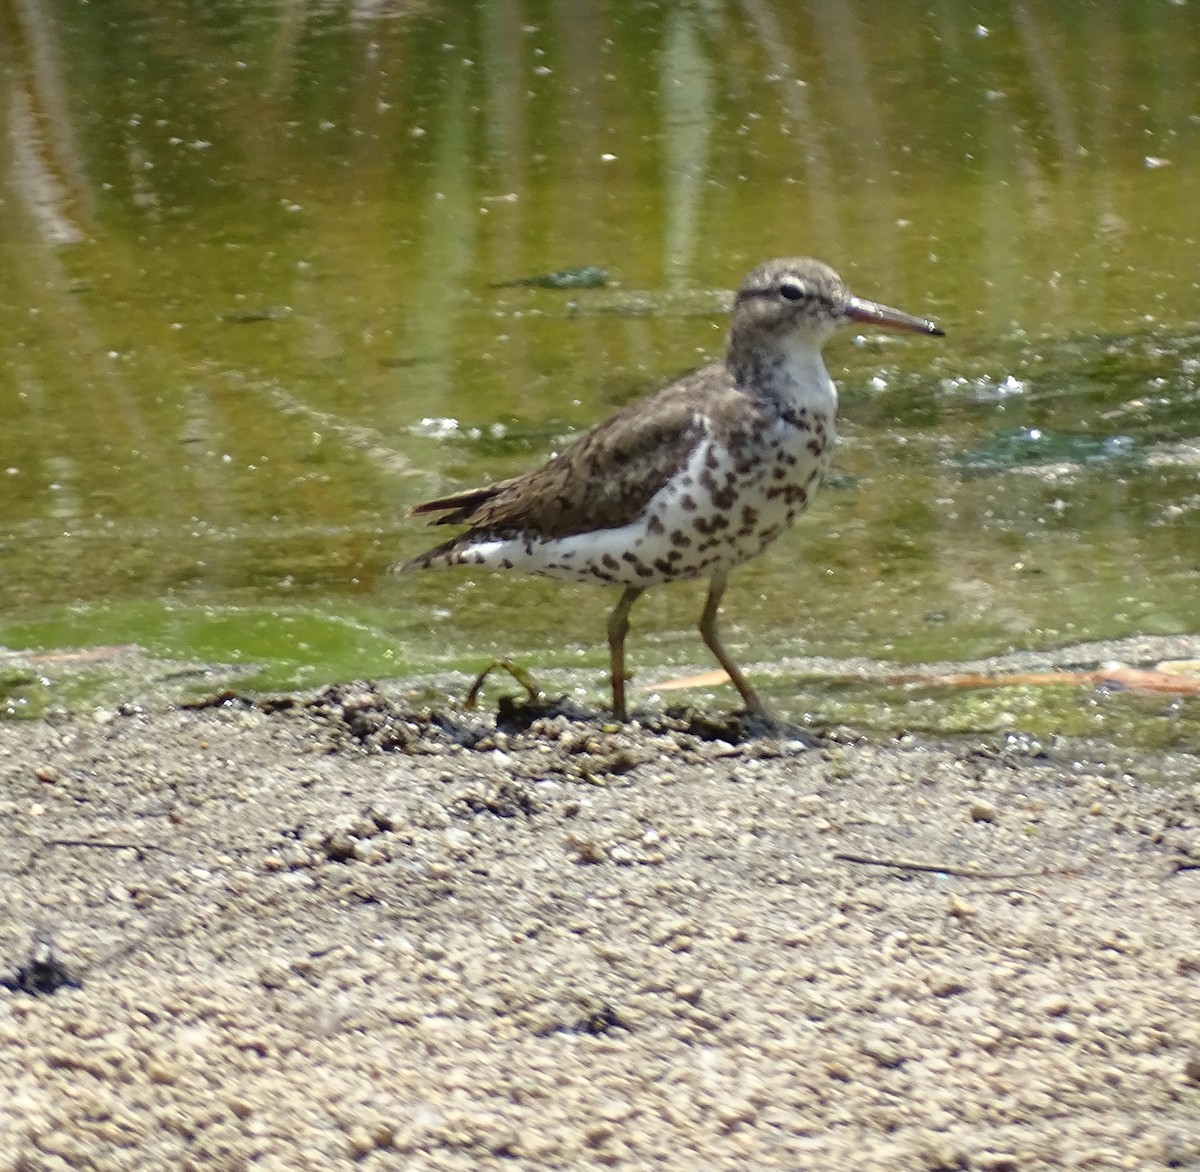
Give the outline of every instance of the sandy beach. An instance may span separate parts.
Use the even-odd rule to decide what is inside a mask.
[[[1200,1168],[1200,778],[1193,759],[1093,747],[1063,755],[1018,738],[941,745],[832,735],[813,747],[785,736],[743,739],[721,720],[645,718],[625,728],[559,714],[429,720],[363,684],[289,700],[1,724],[0,1167],[7,1169],[792,1169]]]

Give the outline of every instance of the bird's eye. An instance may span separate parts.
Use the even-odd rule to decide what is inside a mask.
[[[797,301],[803,298],[806,292],[804,286],[797,281],[790,279],[781,282],[779,286],[779,292],[782,297],[791,301]]]

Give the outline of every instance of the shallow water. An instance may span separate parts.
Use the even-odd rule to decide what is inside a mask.
[[[859,293],[941,321],[945,340],[839,336],[826,354],[843,396],[842,443],[831,482],[796,530],[733,578],[724,609],[728,645],[748,664],[814,654],[925,661],[1200,628],[1199,478],[1200,17],[1195,5],[1071,4],[1044,11],[994,4],[595,3],[67,4],[0,6],[5,180],[0,219],[0,645],[39,649],[136,643],[158,658],[242,666],[258,686],[475,669],[497,654],[581,671],[577,683],[602,700],[606,591],[468,572],[399,579],[387,570],[430,540],[404,509],[427,496],[524,469],[627,400],[722,351],[727,291],[769,255],[812,253],[834,264]],[[629,650],[635,668],[708,669],[695,629],[702,585],[657,590],[639,604]],[[507,281],[588,265],[609,273],[605,288],[510,286]],[[813,698],[786,678],[769,688],[780,707],[803,713]]]

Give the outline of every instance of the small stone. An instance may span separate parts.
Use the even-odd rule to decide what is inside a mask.
[[[578,862],[588,864],[598,864],[608,861],[608,850],[604,843],[575,834],[568,834],[564,841],[565,846],[574,853]]]
[[[970,816],[973,821],[990,823],[998,820],[998,812],[995,806],[984,800],[975,800],[970,807]]]
[[[929,978],[929,990],[936,997],[948,997],[957,995],[966,991],[971,987],[969,982],[964,978],[952,973],[938,973]]]
[[[389,853],[378,841],[359,839],[354,844],[352,853],[355,860],[368,864],[377,864],[387,861]]]
[[[1194,1083],[1200,1084],[1200,1050],[1189,1056],[1184,1064],[1183,1071],[1185,1078]]]
[[[245,1120],[253,1114],[254,1108],[252,1103],[244,1097],[235,1095],[227,1100],[227,1104],[234,1115],[240,1120]]]
[[[594,1123],[587,1127],[584,1133],[585,1142],[591,1147],[600,1147],[613,1137],[616,1129],[609,1123]]]
[[[825,1064],[825,1072],[828,1077],[835,1080],[843,1082],[851,1082],[853,1077],[852,1072],[848,1066],[839,1059],[830,1059]]]
[[[353,857],[356,840],[343,830],[337,830],[326,836],[322,844],[323,852],[331,861],[344,862]]]
[[[861,1043],[859,1048],[862,1053],[872,1059],[883,1069],[899,1069],[911,1056],[893,1040],[881,1038],[867,1038]]]
[[[920,1146],[920,1157],[923,1168],[929,1172],[955,1172],[971,1168],[970,1157],[959,1144],[944,1136],[934,1135],[923,1137]]]
[[[740,1124],[752,1124],[757,1117],[757,1111],[751,1103],[722,1102],[716,1106],[716,1116],[723,1127],[728,1130],[733,1128]]]
[[[973,917],[975,913],[975,908],[952,892],[948,899],[948,914],[957,918],[967,919]]]
[[[1033,1007],[1038,1014],[1050,1017],[1057,1017],[1062,1016],[1068,1012],[1071,1006],[1070,1001],[1064,996],[1060,994],[1053,994],[1039,1000]]]
[[[1020,1172],[1023,1164],[1017,1155],[1010,1153],[984,1150],[975,1154],[971,1167],[991,1172]]]
[[[597,1112],[601,1118],[610,1123],[617,1123],[625,1121],[633,1114],[633,1108],[629,1102],[625,1100],[610,1099],[600,1103]]]
[[[376,806],[371,806],[365,812],[366,816],[371,819],[377,829],[384,832],[393,831],[404,826],[404,818],[402,814],[392,809]]]
[[[355,1159],[362,1159],[375,1151],[377,1146],[373,1136],[367,1129],[357,1125],[349,1133],[347,1138],[351,1153]]]
[[[151,1062],[146,1068],[146,1072],[151,1082],[160,1085],[171,1085],[177,1082],[179,1078],[179,1069],[162,1060]]]
[[[278,958],[267,959],[259,968],[258,977],[260,983],[264,988],[273,989],[282,988],[288,984],[292,976],[291,968],[286,962]]]

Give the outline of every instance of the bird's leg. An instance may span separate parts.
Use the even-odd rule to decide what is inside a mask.
[[[699,631],[703,640],[728,675],[745,703],[748,714],[769,718],[771,714],[740,670],[724,649],[717,630],[717,621],[720,604],[726,585],[727,575],[724,571],[712,575],[709,591],[699,625]]]
[[[608,622],[608,638],[611,662],[611,681],[614,718],[624,722],[627,718],[625,698],[625,685],[628,677],[625,668],[624,643],[629,627],[629,613],[634,603],[643,592],[643,587],[627,586],[610,616]]]

